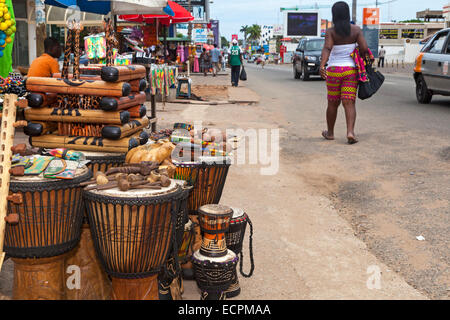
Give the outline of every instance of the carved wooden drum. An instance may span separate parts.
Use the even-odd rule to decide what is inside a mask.
[[[158,274],[167,261],[169,257],[175,254],[172,246],[176,236],[176,222],[182,206],[183,198],[187,197],[188,190],[179,185],[176,181],[172,179],[171,186],[158,190],[141,189],[124,192],[116,188],[98,191],[94,190],[84,191],[89,221],[96,251],[106,271],[112,278],[112,298],[118,300],[158,300]]]
[[[22,204],[16,204],[10,203],[8,207],[8,214],[18,214],[20,220],[16,225],[7,224],[5,232],[5,243],[4,248],[8,256],[12,257],[15,264],[13,298],[18,299],[64,299],[64,264],[65,254],[74,248],[79,243],[83,216],[82,195],[82,189],[79,184],[90,179],[92,175],[91,171],[85,167],[82,169],[78,169],[73,180],[54,180],[41,178],[37,176],[11,177],[10,188],[10,193],[17,193],[22,195]]]

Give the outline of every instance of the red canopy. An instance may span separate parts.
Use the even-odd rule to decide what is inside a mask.
[[[185,23],[194,20],[194,17],[184,8],[180,5],[172,1],[168,1],[169,6],[170,6],[174,13],[174,16],[164,15],[147,14],[139,15],[120,15],[119,18],[123,20],[137,22],[142,22],[149,23],[153,22],[153,19],[158,19],[161,24],[167,25],[181,23]]]

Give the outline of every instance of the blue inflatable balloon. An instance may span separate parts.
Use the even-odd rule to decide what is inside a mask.
[[[3,57],[4,54],[3,51],[0,51],[0,58]]]
[[[0,42],[0,46],[3,46],[5,44],[5,40],[3,39],[1,39]]]

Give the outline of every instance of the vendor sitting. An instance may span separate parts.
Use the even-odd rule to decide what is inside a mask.
[[[62,50],[59,42],[54,38],[50,37],[44,40],[44,47],[45,53],[44,53],[33,61],[29,69],[27,76],[30,77],[51,77],[55,73],[59,73],[59,64],[57,60],[61,55]]]

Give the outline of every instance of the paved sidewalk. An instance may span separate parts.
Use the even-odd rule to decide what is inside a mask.
[[[203,100],[212,104],[223,103],[255,104],[259,102],[260,98],[254,91],[246,87],[246,82],[241,80],[238,87],[232,87],[230,78],[229,69],[225,72],[221,72],[214,78],[210,73],[206,77],[202,74],[191,74],[192,86],[192,93]],[[175,100],[172,102],[187,103],[194,104],[198,102],[192,99],[183,101]],[[197,104],[205,104],[201,102]]]

